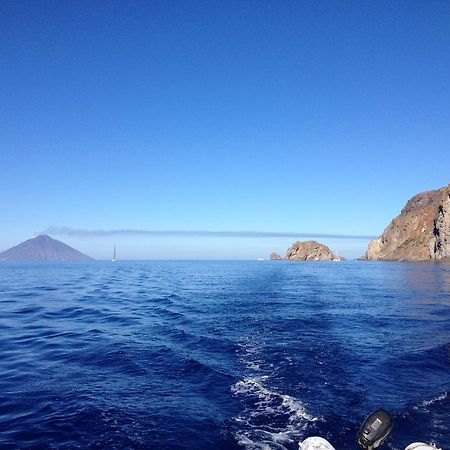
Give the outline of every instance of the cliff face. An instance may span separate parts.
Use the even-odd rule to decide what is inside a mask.
[[[39,235],[5,251],[0,254],[0,260],[20,260],[24,261],[39,260],[58,261],[81,260],[88,260],[93,259],[88,256],[76,250],[60,241],[53,239],[46,235]]]
[[[286,255],[285,259],[290,260],[301,260],[305,261],[324,260],[331,260],[339,258],[334,255],[328,247],[315,241],[307,241],[303,242],[297,241],[288,249]]]
[[[438,260],[450,258],[450,184],[440,189],[421,193],[411,198],[402,210],[400,215],[394,218],[379,238],[370,242],[366,255],[366,259],[373,260]]]
[[[438,206],[437,213],[433,221],[434,226],[433,230],[433,234],[435,238],[433,245],[432,252],[433,257],[435,260],[450,259],[450,183],[444,190],[442,197]]]

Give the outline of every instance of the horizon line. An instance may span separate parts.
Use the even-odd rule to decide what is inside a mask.
[[[238,231],[228,230],[158,230],[132,229],[114,229],[110,230],[96,229],[80,229],[63,226],[51,226],[36,234],[46,234],[70,236],[83,238],[88,237],[125,236],[162,236],[195,237],[215,237],[256,238],[268,238],[291,237],[305,238],[308,237],[340,239],[376,239],[378,236],[368,235],[352,235],[336,233],[319,233],[295,232],[285,231],[281,232],[245,230]]]

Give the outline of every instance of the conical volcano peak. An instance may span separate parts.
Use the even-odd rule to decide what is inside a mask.
[[[93,259],[86,255],[58,240],[54,239],[47,235],[42,234],[27,240],[18,245],[7,250],[0,254],[0,260],[41,260],[58,261],[81,260],[88,260]]]

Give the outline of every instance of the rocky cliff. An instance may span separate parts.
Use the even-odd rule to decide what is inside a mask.
[[[416,195],[409,200],[399,215],[393,219],[378,239],[370,241],[365,258],[371,260],[440,260],[450,258],[450,185],[433,191],[424,192]]]
[[[328,247],[315,241],[305,241],[303,242],[297,241],[288,249],[286,255],[284,259],[289,260],[315,261],[320,260],[327,260],[340,259],[335,255],[334,255]]]
[[[58,240],[56,240],[46,235],[39,235],[5,251],[0,254],[0,260],[20,260],[24,261],[39,260],[59,261],[78,260],[88,260],[93,259],[88,256],[78,251]]]

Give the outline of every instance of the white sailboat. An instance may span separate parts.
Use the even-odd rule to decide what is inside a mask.
[[[112,262],[116,262],[116,247],[114,244],[114,248]]]

